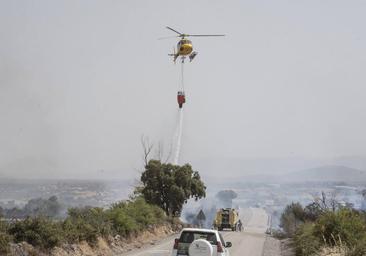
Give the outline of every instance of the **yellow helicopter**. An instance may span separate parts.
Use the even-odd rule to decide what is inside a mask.
[[[205,34],[192,34],[194,35],[188,34],[183,34],[172,28],[167,26],[166,28],[178,34],[178,36],[173,36],[174,37],[179,37],[181,38],[177,44],[177,50],[176,52],[174,47],[173,49],[173,53],[172,54],[168,54],[169,56],[173,56],[173,58],[174,64],[179,56],[181,56],[183,62],[188,55],[191,62],[198,53],[194,51],[193,50],[193,46],[191,41],[185,38],[190,37],[209,37],[226,36],[222,34],[209,34],[211,35]],[[166,37],[160,38],[158,39],[163,39],[172,38],[172,36],[169,36],[171,37]]]

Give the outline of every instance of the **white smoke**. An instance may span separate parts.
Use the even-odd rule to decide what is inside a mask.
[[[174,147],[174,157],[173,162],[174,166],[179,164],[179,160],[181,148],[181,143],[183,128],[183,107],[178,108],[178,117],[176,129],[174,136],[173,149]],[[178,91],[180,91],[184,93],[184,66],[184,62],[185,58],[184,56],[181,62],[181,73],[180,80],[181,78],[180,84],[178,87]]]
[[[176,132],[175,133],[175,142],[174,159],[173,164],[177,165],[179,164],[179,160],[181,147],[181,143],[183,128],[183,108],[179,108],[179,110],[178,115],[179,115]]]

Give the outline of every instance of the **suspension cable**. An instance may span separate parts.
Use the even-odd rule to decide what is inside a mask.
[[[182,57],[181,66],[181,88],[183,92],[185,91],[184,84],[184,63],[185,57]]]

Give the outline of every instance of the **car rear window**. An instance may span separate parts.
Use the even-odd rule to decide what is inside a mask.
[[[181,235],[179,241],[179,242],[184,243],[191,243],[195,240],[200,239],[204,239],[211,243],[212,245],[216,245],[217,243],[216,235],[217,234],[208,232],[190,231],[184,231]]]

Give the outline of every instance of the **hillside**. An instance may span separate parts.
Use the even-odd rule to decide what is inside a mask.
[[[366,172],[356,169],[344,166],[330,165],[328,166],[322,166],[315,168],[307,169],[299,171],[294,172],[283,176],[283,181],[288,182],[338,182],[355,183],[366,182]]]

